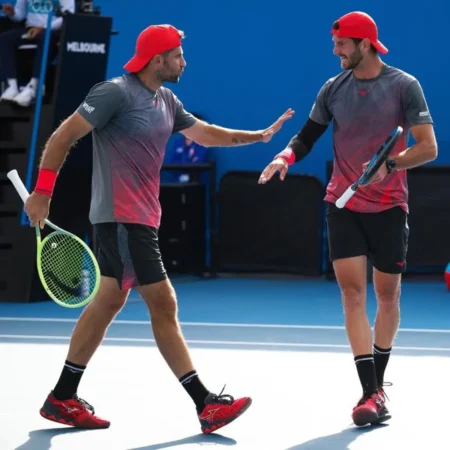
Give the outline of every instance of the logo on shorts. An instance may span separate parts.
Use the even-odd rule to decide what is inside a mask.
[[[403,262],[396,262],[396,266],[397,265],[401,267],[403,267],[405,264],[404,260]]]

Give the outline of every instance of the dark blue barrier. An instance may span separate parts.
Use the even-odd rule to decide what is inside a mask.
[[[282,183],[276,176],[266,185],[258,185],[259,172],[232,171],[228,173],[222,178],[218,195],[219,215],[219,272],[283,273],[310,276],[319,276],[322,272],[323,200],[324,186],[317,178],[306,175],[290,175]]]

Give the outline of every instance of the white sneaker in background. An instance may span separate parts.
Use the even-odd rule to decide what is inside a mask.
[[[13,101],[15,98],[19,93],[17,86],[9,86],[3,93],[0,98],[1,101]]]
[[[23,89],[19,94],[14,97],[13,101],[19,105],[23,107],[28,107],[36,97],[36,91],[31,86],[27,85]]]

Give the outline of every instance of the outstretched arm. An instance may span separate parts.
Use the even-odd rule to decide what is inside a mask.
[[[307,121],[306,122],[300,132],[291,139],[288,145],[283,151],[276,155],[274,159],[262,172],[258,182],[260,184],[264,184],[273,177],[276,172],[280,172],[280,179],[284,180],[289,166],[303,159],[311,150],[316,141],[320,138],[327,128],[333,117],[328,105],[328,90],[333,80],[329,79],[322,87],[317,95]]]
[[[259,184],[263,184],[272,178],[275,173],[279,171],[281,181],[285,178],[289,166],[301,160],[308,155],[316,141],[320,138],[327,128],[327,125],[320,124],[310,119],[309,118],[301,130],[301,131],[292,138],[286,148],[281,152],[275,156],[273,161],[264,169],[259,179]]]
[[[289,120],[295,112],[291,109],[289,109],[281,116],[269,127],[263,130],[255,131],[248,131],[229,129],[214,125],[209,124],[203,121],[199,120],[192,126],[181,131],[183,135],[203,146],[208,147],[226,147],[252,144],[258,142],[269,142],[274,134],[278,132],[282,127],[285,121]]]

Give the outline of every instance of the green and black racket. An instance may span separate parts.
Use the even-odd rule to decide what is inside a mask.
[[[58,227],[46,219],[45,224],[55,230],[42,240],[39,223],[35,228],[37,241],[37,267],[40,280],[48,295],[59,305],[70,308],[82,307],[89,303],[97,293],[100,283],[100,271],[97,260],[88,245],[77,236]],[[17,170],[11,170],[7,175],[24,203],[29,198],[29,193],[19,176]]]

